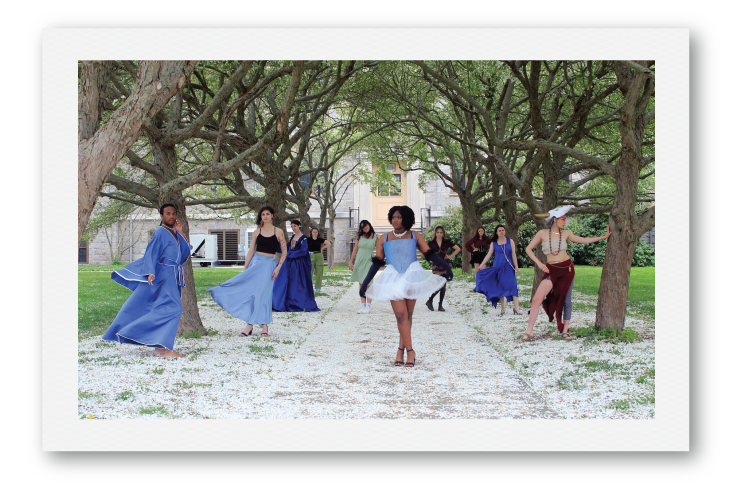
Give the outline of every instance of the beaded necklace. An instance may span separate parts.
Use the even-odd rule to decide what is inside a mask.
[[[562,231],[559,232],[558,248],[559,249],[555,252],[552,251],[551,243],[552,239],[552,232],[551,227],[550,225],[549,232],[549,240],[550,252],[553,256],[557,256],[560,252],[561,251]]]

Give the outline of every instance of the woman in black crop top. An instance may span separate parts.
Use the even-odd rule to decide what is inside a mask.
[[[272,322],[272,297],[273,281],[277,276],[286,258],[287,248],[283,231],[273,225],[274,210],[270,207],[263,207],[259,212],[256,220],[258,227],[253,233],[245,261],[244,271],[219,286],[209,290],[215,302],[231,315],[249,323],[240,335],[249,337],[252,333],[254,323],[263,325],[261,336],[268,336],[268,324]],[[275,257],[277,251],[281,252],[281,257],[277,265]]]

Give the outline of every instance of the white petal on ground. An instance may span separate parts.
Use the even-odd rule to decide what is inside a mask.
[[[187,356],[183,359],[151,358],[151,349],[88,338],[79,342],[79,414],[103,418],[217,418],[221,419],[358,418],[585,418],[630,419],[655,418],[653,377],[643,377],[654,365],[653,322],[628,317],[626,325],[638,331],[645,339],[631,344],[606,344],[578,340],[567,342],[554,339],[544,332],[557,329],[541,314],[534,329],[540,340],[520,345],[516,340],[525,330],[528,316],[495,316],[482,295],[469,292],[474,282],[455,281],[447,285],[446,312],[430,311],[418,300],[413,319],[413,342],[417,357],[416,368],[394,367],[398,335],[394,316],[389,304],[373,303],[371,315],[355,314],[360,306],[357,285],[348,283],[348,273],[328,273],[318,302],[320,313],[274,313],[268,340],[259,337],[259,326],[251,338],[238,337],[245,325],[209,301],[199,304],[204,325],[219,332],[199,339],[178,338],[174,348]],[[595,312],[584,307],[584,297],[574,296],[573,327],[593,322]],[[528,287],[519,286],[522,294],[529,294]]]

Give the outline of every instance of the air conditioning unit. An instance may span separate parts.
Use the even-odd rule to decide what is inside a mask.
[[[190,243],[192,246],[192,260],[193,266],[208,267],[214,267],[218,266],[218,239],[217,235],[196,234],[190,234]]]

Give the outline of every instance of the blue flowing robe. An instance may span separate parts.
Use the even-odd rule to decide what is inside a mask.
[[[320,311],[314,298],[314,292],[311,275],[311,261],[308,248],[307,237],[302,235],[292,250],[291,241],[287,243],[287,257],[281,268],[273,286],[273,309],[279,311],[297,312],[302,311]]]
[[[518,298],[518,290],[515,269],[512,263],[512,249],[510,240],[506,240],[506,244],[502,246],[493,241],[494,252],[493,255],[493,267],[478,271],[475,278],[476,286],[476,291],[485,295],[487,302],[491,302],[495,309],[500,299],[504,297],[508,302],[512,302],[514,296]]]
[[[122,269],[113,272],[111,278],[117,283],[133,291],[102,338],[104,340],[161,348],[173,350],[175,338],[182,313],[181,290],[185,286],[183,265],[190,256],[192,247],[180,233],[176,233],[178,240],[165,228],[159,225],[147,246],[144,256]],[[147,278],[150,273],[155,276],[150,286]]]

